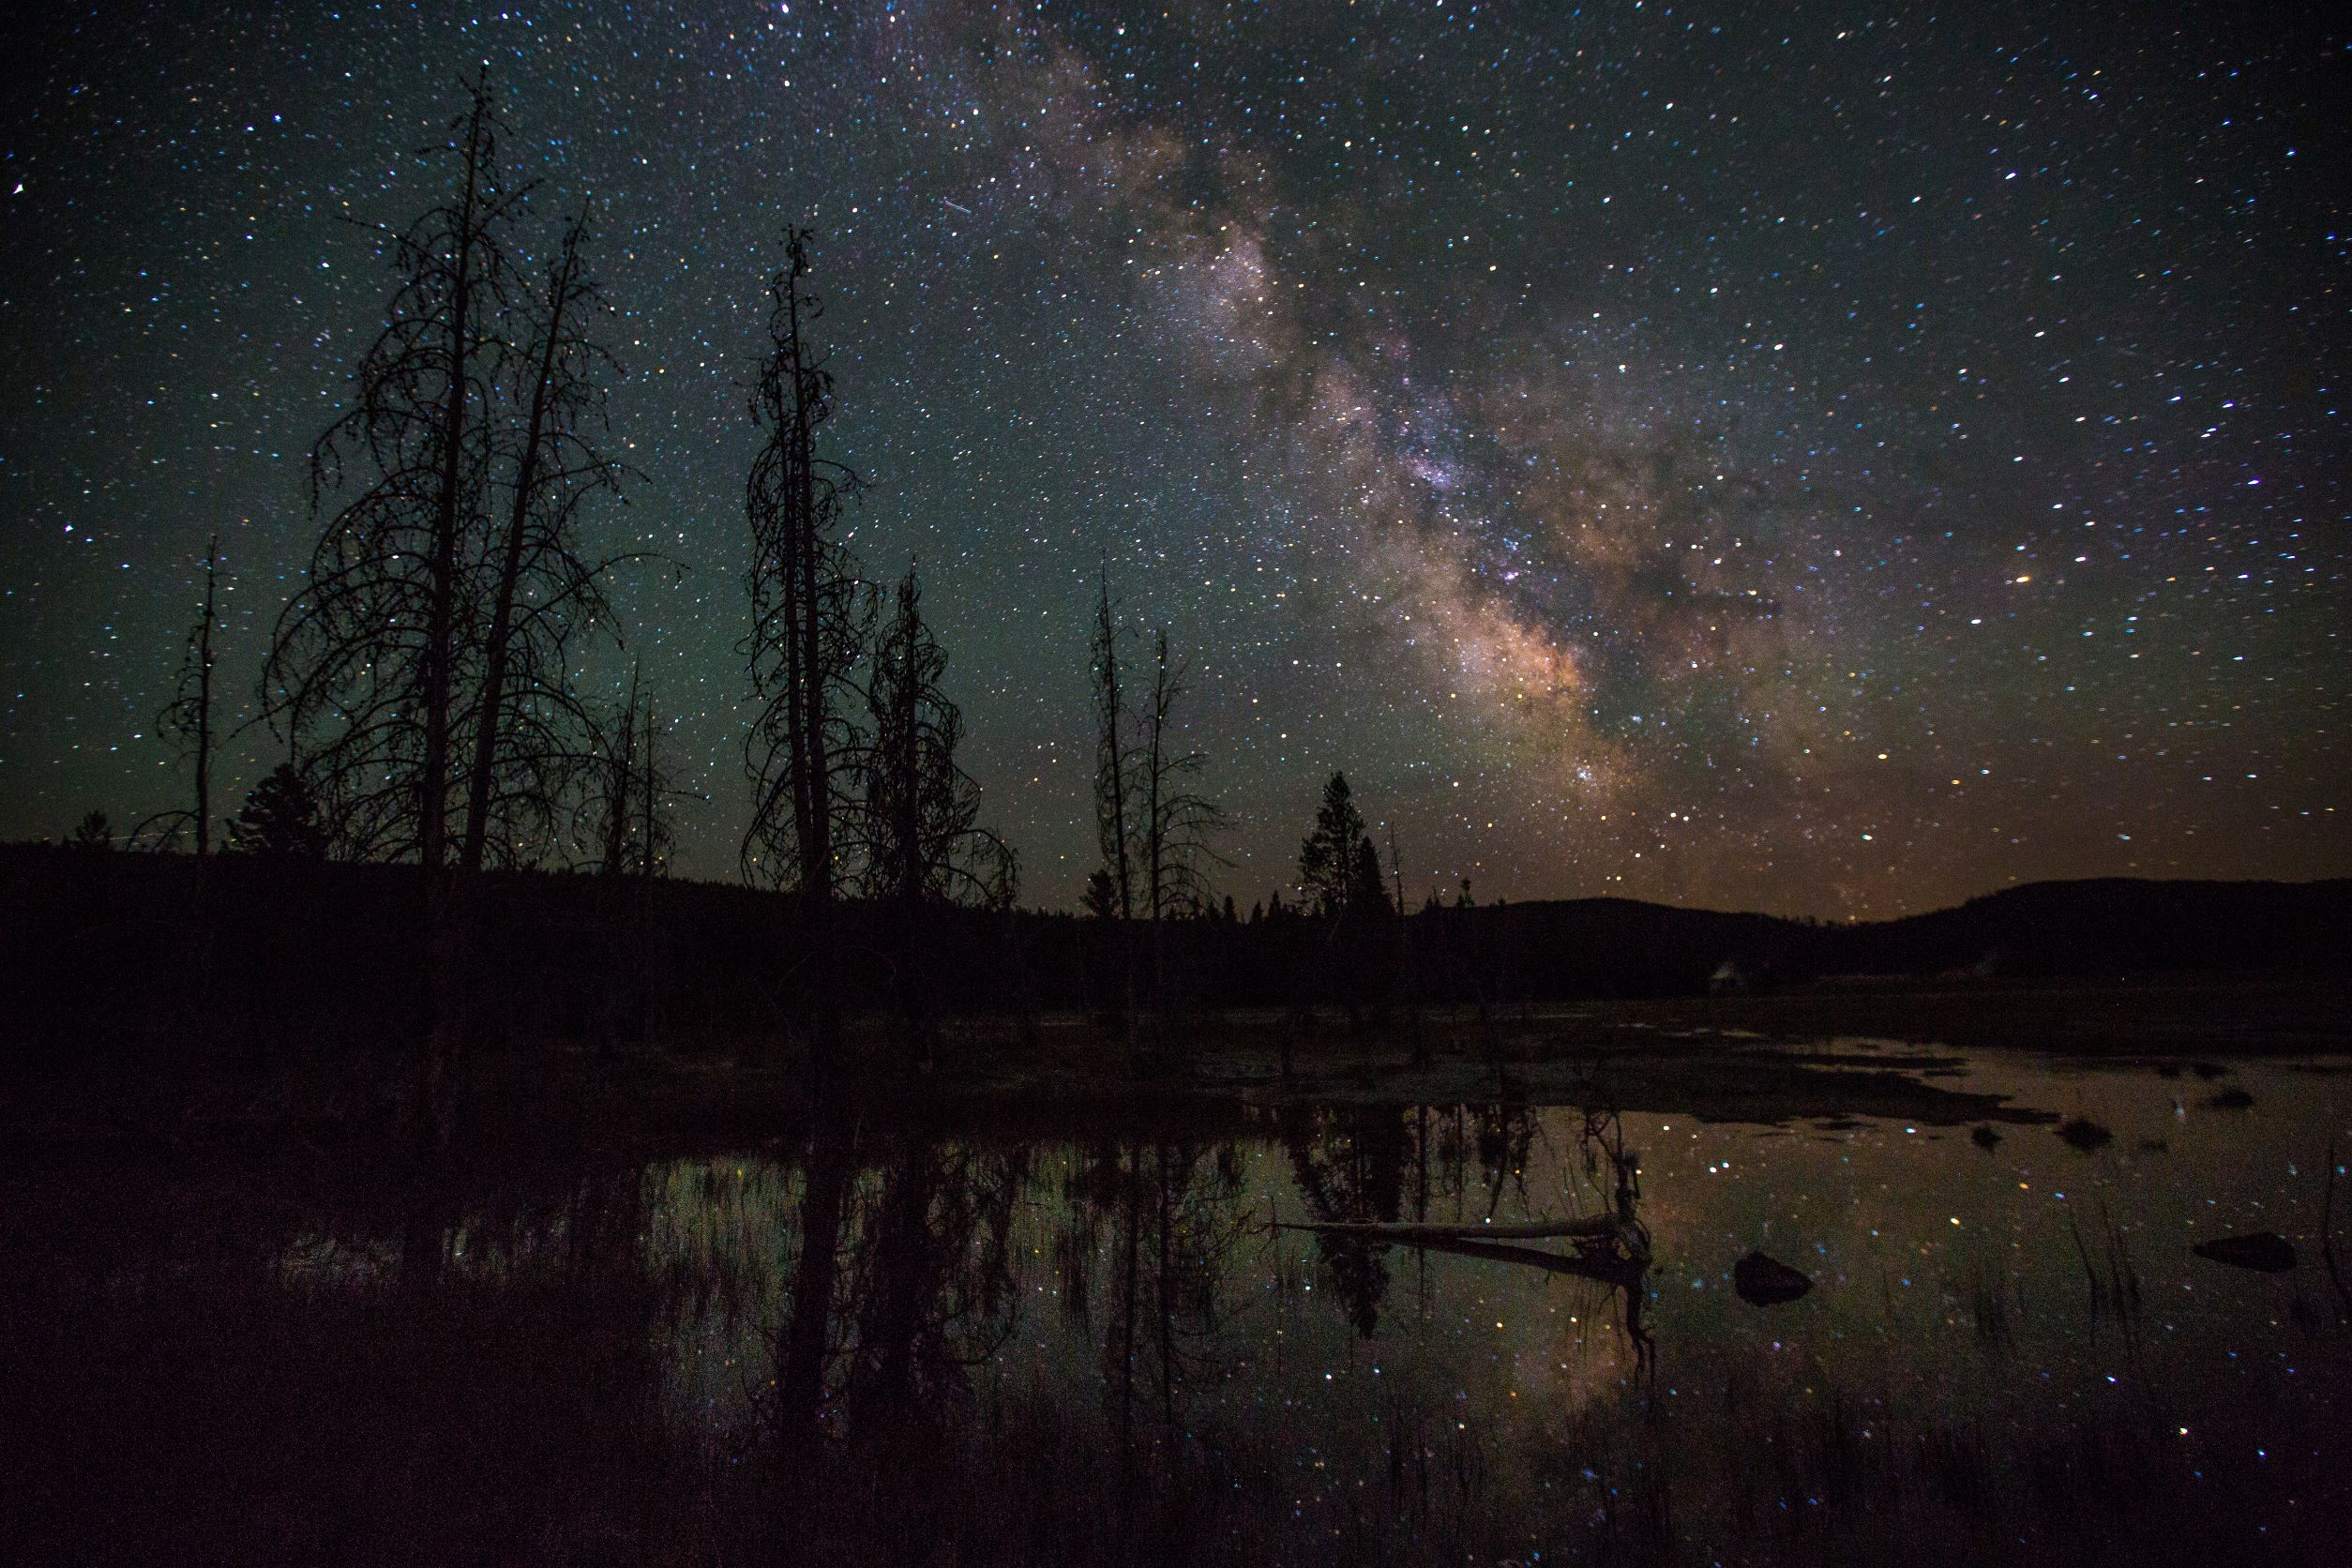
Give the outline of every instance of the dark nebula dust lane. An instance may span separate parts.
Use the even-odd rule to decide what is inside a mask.
[[[354,219],[401,223],[434,198],[433,143],[479,63],[505,95],[510,160],[542,181],[533,235],[593,194],[625,380],[613,414],[641,482],[588,525],[608,549],[662,553],[615,584],[626,639],[591,671],[616,691],[639,655],[689,764],[681,869],[727,874],[742,827],[745,390],[786,224],[812,225],[841,400],[836,452],[875,480],[852,542],[877,578],[921,562],[992,821],[1021,853],[1028,898],[1066,905],[1093,863],[1085,649],[1097,573],[1191,659],[1190,733],[1235,819],[1224,881],[1244,905],[1285,884],[1323,776],[1344,767],[1373,821],[1395,825],[1409,890],[1471,880],[1482,897],[1626,896],[1833,916],[1893,914],[2046,876],[2343,876],[2347,685],[2347,173],[2340,119],[2352,29],[2250,8],[1381,4],[690,4],[234,9],[99,4],[6,24],[19,72],[0,128],[0,836],[59,835],[94,805],[127,822],[164,805],[178,776],[154,732],[216,529],[229,566],[225,682],[247,714],[269,629],[309,553],[304,467],[388,294],[388,268]],[[255,726],[222,759],[238,793],[280,755]]]

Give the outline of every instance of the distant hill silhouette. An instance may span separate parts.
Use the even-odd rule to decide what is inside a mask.
[[[1615,898],[1532,902],[1463,911],[1426,912],[1415,919],[1465,922],[1472,949],[1521,955],[1516,970],[1530,990],[1543,995],[1685,994],[1707,988],[1727,962],[1741,985],[1757,986],[1836,976],[1927,976],[1966,972],[1988,976],[2053,977],[2206,972],[2342,972],[2352,969],[2352,879],[2302,882],[2096,879],[2030,883],[1972,899],[1955,908],[1882,922],[1833,924],[1686,909]]]
[[[1970,900],[1955,908],[1847,930],[1851,968],[1864,972],[1930,972],[1982,965],[1999,974],[2047,975],[2198,971],[2344,971],[2352,960],[2352,880],[2291,882],[2096,879],[2030,883]]]

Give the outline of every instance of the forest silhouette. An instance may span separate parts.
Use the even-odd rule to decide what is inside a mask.
[[[1123,1071],[1180,1080],[1196,1071],[1204,1018],[1237,1008],[1267,1013],[1283,1080],[1323,1041],[1385,1041],[1424,1069],[1446,1029],[1493,1057],[1500,1010],[1580,998],[1756,994],[1844,973],[2004,975],[2341,968],[2346,885],[2069,884],[2016,890],[1942,914],[1858,927],[1601,900],[1481,906],[1470,885],[1410,907],[1393,824],[1379,842],[1344,772],[1331,772],[1289,882],[1243,910],[1219,885],[1224,810],[1211,759],[1184,739],[1188,660],[1169,629],[1130,624],[1105,562],[1088,646],[1096,850],[1078,916],[1021,909],[1018,867],[960,756],[967,736],[916,564],[878,581],[849,543],[867,478],[832,456],[826,431],[840,404],[809,230],[782,235],[745,416],[759,444],[744,480],[743,768],[751,796],[733,888],[671,877],[679,773],[641,663],[616,702],[583,673],[620,653],[611,591],[616,569],[656,562],[596,550],[599,518],[640,484],[607,420],[614,307],[596,279],[596,207],[582,198],[547,229],[548,192],[509,166],[498,97],[484,71],[430,161],[442,194],[404,226],[371,225],[392,274],[381,323],[308,464],[316,547],[258,674],[259,715],[286,755],[226,817],[215,794],[222,727],[219,539],[204,553],[203,599],[158,733],[185,765],[188,794],[123,835],[124,856],[108,813],[90,811],[62,852],[8,851],[20,1063],[121,1057],[167,1033],[182,1053],[264,1060],[340,1039],[404,1066],[403,1116],[428,1150],[448,1144],[472,1055],[572,1047],[761,1054],[790,1063],[818,1099],[840,1073],[933,1073],[949,1034],[1033,1048],[1049,1018],[1082,1017]]]

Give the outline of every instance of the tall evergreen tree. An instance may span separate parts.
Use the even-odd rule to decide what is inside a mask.
[[[1098,867],[1090,872],[1081,895],[1081,906],[1083,912],[1092,917],[1106,920],[1115,919],[1118,914],[1117,891],[1110,874],[1107,869]]]
[[[1379,936],[1393,911],[1378,853],[1343,775],[1335,773],[1327,782],[1314,829],[1302,843],[1299,868],[1309,906],[1326,922],[1319,951],[1323,992],[1346,1006],[1352,1025],[1361,1023],[1364,1002],[1382,996],[1393,976]]]
[[[1343,774],[1335,771],[1324,788],[1314,828],[1302,843],[1298,872],[1309,905],[1324,915],[1341,914],[1359,896],[1364,883],[1364,865],[1369,856],[1371,882],[1376,887],[1380,880],[1376,854],[1371,850],[1364,818],[1353,802],[1350,789]]]
[[[281,762],[249,792],[245,805],[229,824],[229,846],[239,852],[312,859],[324,859],[328,848],[328,833],[320,819],[319,807],[302,770],[289,762]]]

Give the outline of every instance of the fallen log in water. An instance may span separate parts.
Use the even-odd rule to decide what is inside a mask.
[[[1274,1221],[1279,1228],[1395,1243],[1458,1241],[1487,1242],[1568,1238],[1605,1239],[1618,1235],[1621,1228],[1612,1216],[1599,1215],[1572,1220],[1505,1225],[1361,1221],[1292,1223]]]
[[[1607,1248],[1583,1250],[1565,1255],[1525,1246],[1463,1239],[1418,1239],[1410,1244],[1434,1252],[1530,1266],[1549,1272],[1623,1286],[1639,1280],[1651,1263],[1646,1251],[1636,1250],[1628,1244],[1622,1253]]]
[[[2297,1255],[2291,1243],[2276,1232],[2266,1231],[2222,1238],[2192,1245],[2192,1252],[2200,1258],[2239,1268],[2268,1273],[2290,1272],[2296,1265]]]

